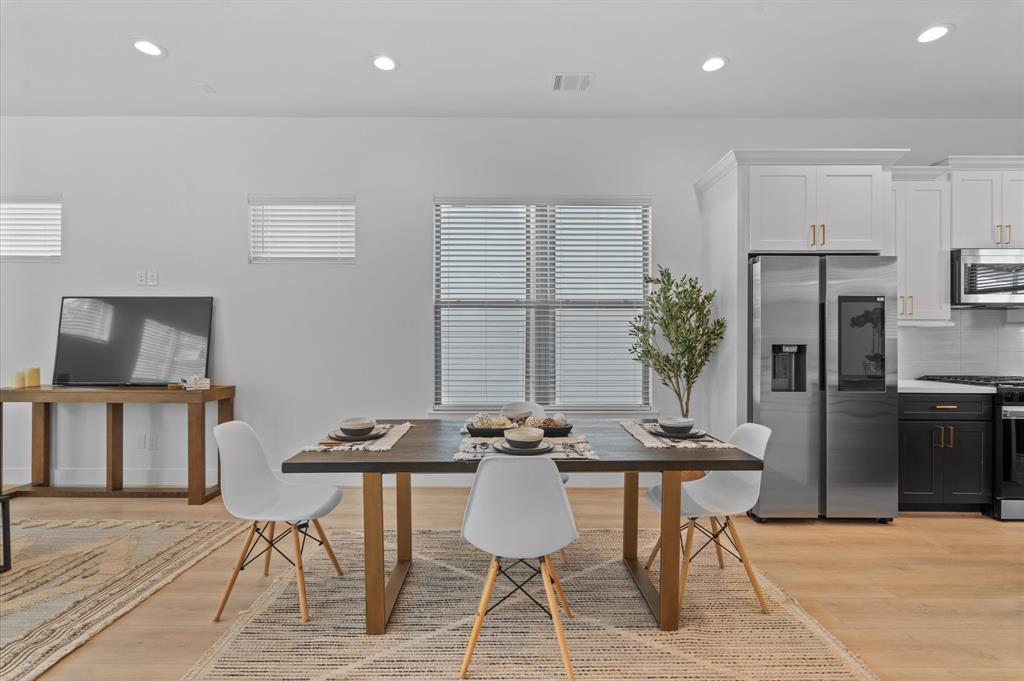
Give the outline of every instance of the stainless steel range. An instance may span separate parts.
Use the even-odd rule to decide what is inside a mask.
[[[993,517],[1004,520],[1024,520],[1024,376],[925,375],[919,378],[923,380],[992,387],[996,389],[994,407],[994,443],[995,461],[993,467]]]

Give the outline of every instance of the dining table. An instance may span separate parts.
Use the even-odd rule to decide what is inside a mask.
[[[676,631],[679,619],[681,492],[682,480],[713,471],[754,471],[763,469],[763,461],[735,447],[699,448],[666,447],[648,448],[627,432],[619,421],[597,420],[575,422],[572,435],[586,437],[598,459],[554,459],[558,469],[566,473],[623,473],[622,561],[661,630]],[[385,634],[392,611],[413,563],[411,474],[474,473],[480,460],[455,460],[455,455],[465,435],[462,421],[447,419],[380,420],[379,423],[412,423],[410,430],[387,451],[338,451],[302,450],[281,463],[283,473],[321,474],[358,473],[362,474],[365,601],[365,629],[367,634]],[[638,533],[639,473],[659,473],[663,487],[660,516],[661,546],[658,585],[653,580],[638,557]],[[397,556],[389,576],[385,564],[383,475],[395,475]]]

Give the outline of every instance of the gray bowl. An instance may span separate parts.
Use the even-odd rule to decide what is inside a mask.
[[[512,447],[518,449],[533,449],[539,446],[543,440],[544,434],[543,428],[522,427],[506,430],[504,433],[505,441]]]
[[[354,436],[361,436],[370,434],[376,426],[375,420],[363,417],[347,418],[341,422],[340,429],[345,435]]]

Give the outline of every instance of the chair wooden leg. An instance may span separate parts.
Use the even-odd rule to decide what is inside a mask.
[[[273,552],[273,542],[276,524],[275,522],[270,522],[267,532],[267,536],[268,546],[264,563],[264,576],[269,576],[269,571],[271,559],[271,555]]]
[[[562,587],[557,569],[555,568],[554,561],[549,558],[548,562],[550,569],[552,578],[554,583],[554,587],[560,600],[563,610],[568,618],[572,618],[573,615],[566,596]]]
[[[683,607],[685,595],[685,588],[689,570],[696,520],[690,519],[687,525],[687,532],[685,542],[683,549],[683,556],[680,574],[679,599],[680,611]]]
[[[492,557],[487,577],[484,586],[476,618],[465,654],[460,673],[460,678],[465,680],[475,647],[489,603],[498,572],[498,562],[496,557]]]
[[[726,518],[726,522],[733,541],[737,549],[748,577],[762,610],[765,614],[769,613],[768,605],[758,580],[756,573],[738,533],[736,523]]]
[[[722,548],[718,538],[716,537],[714,541],[719,567],[724,569],[724,557]],[[712,516],[710,520],[713,534],[717,535],[719,531],[719,524],[716,517]]]
[[[660,550],[661,546],[661,538],[659,537],[649,557],[644,566],[646,570],[650,570]]]
[[[551,580],[551,559],[545,556],[541,563],[542,580],[544,584],[553,624],[559,644],[568,681],[575,681],[567,642],[565,636]]]
[[[291,527],[293,542],[296,575],[302,623],[308,622],[308,610],[304,576],[301,549],[300,532],[298,528],[298,523],[293,523]]]
[[[559,553],[561,561],[562,561],[563,565],[568,565],[568,557],[567,552],[565,548],[562,548]]]
[[[312,522],[321,541],[322,541],[324,548],[330,559],[338,576],[343,575],[343,572],[329,541],[318,519],[313,519]]]
[[[247,554],[252,544],[256,529],[257,523],[254,522],[250,527],[249,531],[239,556],[222,596],[215,614],[213,620],[215,622],[219,621],[227,602]]]

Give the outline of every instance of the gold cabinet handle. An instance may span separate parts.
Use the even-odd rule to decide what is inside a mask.
[[[1007,232],[1007,237],[1005,242],[1008,246],[1012,244],[1012,224],[1005,225]]]
[[[995,243],[998,244],[1003,244],[1003,225],[996,225],[998,232],[998,237]]]
[[[913,295],[909,295],[909,315],[914,315],[915,307],[915,298]]]
[[[957,405],[942,404],[938,404],[933,408],[943,410],[956,410],[960,407]]]
[[[943,425],[938,427],[940,439],[938,446],[940,448],[946,448],[945,441],[945,428]]]
[[[821,227],[821,246],[825,246],[827,242],[826,235],[826,226],[824,223],[820,225]]]
[[[906,296],[905,295],[901,295],[899,296],[900,306],[899,311],[899,315],[904,315],[905,313],[905,300]]]
[[[810,245],[815,246],[817,245],[816,236],[817,234],[816,229],[816,225],[812,224],[810,227],[811,239]]]
[[[949,430],[949,448],[955,447],[954,428],[951,424],[950,426],[947,426]]]

